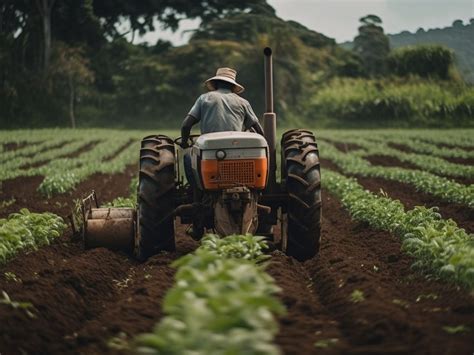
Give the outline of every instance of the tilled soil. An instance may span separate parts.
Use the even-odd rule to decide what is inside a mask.
[[[474,338],[472,332],[474,324],[474,302],[472,296],[450,285],[429,281],[413,272],[410,267],[413,260],[400,252],[400,241],[386,232],[375,231],[362,224],[351,222],[349,216],[336,199],[323,192],[324,213],[323,222],[323,240],[320,256],[305,263],[304,267],[312,278],[312,290],[329,313],[339,325],[339,330],[348,346],[341,352],[348,353],[371,354],[412,354],[416,353],[443,354],[470,354],[474,346]],[[442,327],[462,324],[471,328],[471,332],[453,335],[447,333]],[[350,297],[356,289],[363,293],[362,299]]]
[[[49,199],[40,194],[37,190],[44,178],[42,176],[22,177],[3,181],[0,186],[0,201],[15,201],[7,207],[0,209],[0,218],[8,216],[11,213],[18,212],[19,209],[26,207],[32,212],[52,212],[64,217],[70,213],[74,200],[85,197],[93,190],[97,192],[99,203],[110,201],[117,197],[130,196],[130,184],[131,178],[137,174],[138,168],[135,164],[132,164],[122,173],[114,175],[100,174],[95,174],[85,181],[78,184],[72,192],[58,195]]]
[[[363,224],[353,223],[336,198],[323,192],[323,236],[320,255],[303,264],[274,251],[268,271],[283,290],[280,296],[287,309],[287,314],[279,319],[280,329],[276,341],[285,354],[346,354],[351,353],[368,354],[393,353],[470,354],[474,348],[474,300],[468,293],[449,285],[427,280],[411,270],[412,260],[401,252],[399,240],[385,232],[376,231]],[[14,301],[32,302],[34,319],[23,310],[0,304],[0,353],[98,354],[117,353],[117,349],[111,348],[106,344],[122,339],[128,340],[138,333],[150,331],[162,315],[161,304],[165,293],[173,283],[174,270],[169,263],[194,249],[199,245],[184,234],[185,226],[177,225],[177,252],[158,255],[141,264],[124,254],[103,249],[84,250],[79,242],[73,242],[68,233],[51,245],[32,253],[20,255],[0,269],[0,290],[5,290]],[[129,182],[136,169],[130,169],[122,176],[95,178],[84,182],[80,187],[85,193],[93,185],[104,201],[129,194]],[[62,196],[46,205],[42,204],[35,205],[35,189],[30,189],[30,197],[12,182],[7,191],[20,199],[17,206],[33,206],[38,210],[47,210],[57,202],[65,204],[70,196]],[[461,334],[448,334],[443,326],[468,326],[472,331]],[[18,281],[8,279],[4,272],[14,273]],[[361,291],[362,297],[351,297],[354,291]]]
[[[6,306],[0,306],[0,353],[5,354],[15,354],[19,352],[63,354],[69,353],[98,354],[115,352],[106,345],[114,339],[121,338],[123,334],[132,335],[153,330],[153,326],[162,315],[160,306],[165,293],[173,284],[174,270],[170,265],[173,260],[194,250],[198,244],[188,237],[184,237],[184,230],[181,226],[177,231],[177,252],[154,256],[145,263],[140,264],[125,254],[101,248],[84,251],[80,242],[73,243],[65,236],[57,242],[34,253],[21,256],[0,269],[0,289],[6,291],[14,301],[30,302],[35,306],[33,319],[25,311]],[[18,282],[6,279],[4,272],[11,272],[16,275]]]
[[[417,166],[411,163],[407,162],[403,162],[397,158],[392,156],[382,155],[370,155],[363,158],[368,161],[373,165],[383,166],[390,167],[402,167],[408,169],[419,170],[421,169]]]
[[[24,148],[24,147],[29,144],[26,142],[12,142],[8,143],[4,143],[3,146],[3,147],[5,151],[9,151],[18,150]]]

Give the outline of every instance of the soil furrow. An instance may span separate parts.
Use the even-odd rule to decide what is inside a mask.
[[[176,233],[177,237],[177,251],[173,253],[166,253],[154,256],[144,263],[140,264],[131,259],[124,262],[132,266],[120,278],[113,280],[116,291],[114,297],[104,301],[102,305],[102,311],[94,314],[92,318],[87,320],[79,327],[70,332],[64,343],[58,345],[57,352],[62,353],[103,354],[115,352],[107,344],[112,339],[120,337],[128,340],[139,334],[151,331],[162,316],[162,302],[167,291],[174,283],[175,269],[170,266],[173,261],[182,256],[191,252],[197,248],[198,243],[185,235],[185,226],[178,224]]]
[[[71,153],[66,154],[55,157],[54,160],[69,158],[75,158],[84,153],[91,150],[97,145],[99,141],[96,140],[85,144],[85,145],[81,147],[77,150]],[[26,164],[20,167],[20,169],[24,169],[24,170],[36,168],[47,164],[51,161],[45,160],[43,160],[38,162],[30,164]]]
[[[19,150],[23,148],[28,145],[30,145],[32,144],[24,141],[21,142],[16,142],[4,143],[3,145],[4,151],[10,151]],[[43,142],[41,142],[37,142],[33,144],[39,144]]]
[[[324,208],[322,249],[318,258],[306,262],[305,266],[313,279],[314,291],[333,317],[339,322],[341,332],[350,346],[348,353],[417,353],[452,354],[469,353],[474,345],[470,334],[448,334],[442,327],[457,325],[473,326],[474,303],[472,297],[450,285],[429,281],[411,269],[412,259],[400,251],[400,243],[397,238],[387,233],[373,230],[364,225],[353,222],[337,200],[327,193],[323,193]]]
[[[105,157],[102,161],[105,162],[111,161],[113,159],[126,149],[131,145],[135,143],[136,141],[132,139],[131,139],[128,141],[114,152],[114,153],[109,156]],[[138,158],[138,155],[137,156]]]
[[[276,339],[277,343],[285,354],[311,354],[317,351],[318,354],[337,354],[347,347],[338,328],[338,322],[331,318],[312,289],[313,282],[308,273],[299,262],[277,251],[272,254],[272,258],[269,266],[266,270],[276,281],[282,290],[280,297],[287,310],[286,315],[280,318],[280,329]],[[331,339],[338,339],[334,345],[326,348],[314,346],[318,341],[323,342]]]
[[[99,202],[112,201],[115,197],[126,196],[130,194],[129,188],[132,177],[136,175],[138,170],[136,164],[132,164],[126,168],[124,172],[114,175],[104,174],[94,174],[86,180],[78,184],[71,193],[60,194],[48,199],[40,194],[37,189],[45,177],[40,176],[22,177],[3,181],[1,186],[0,195],[0,200],[7,201],[14,199],[14,203],[0,210],[0,218],[7,216],[11,213],[18,212],[19,209],[26,207],[33,212],[52,212],[65,217],[70,213],[74,200],[85,196],[93,190],[97,192]]]
[[[129,339],[140,333],[150,331],[161,317],[161,303],[167,290],[173,284],[174,270],[170,265],[173,260],[194,250],[199,244],[183,234],[186,226],[178,225],[177,232],[177,252],[157,255],[149,259],[146,263],[140,264],[124,254],[110,251],[103,248],[88,250],[83,250],[79,243],[66,243],[65,237],[58,243],[31,254],[22,256],[0,269],[2,275],[6,272],[14,273],[22,283],[0,279],[0,289],[4,290],[15,300],[31,302],[37,310],[35,319],[29,319],[26,314],[12,308],[0,307],[0,317],[5,321],[0,324],[0,352],[13,355],[19,351],[61,354],[101,354],[114,352],[107,344],[112,338],[124,335]],[[28,260],[28,271],[21,267]]]
[[[117,291],[114,286],[113,280],[120,279],[130,267],[126,256],[104,249],[96,249],[81,253],[70,258],[61,260],[54,257],[48,260],[50,265],[22,279],[22,283],[14,283],[10,282],[2,285],[2,290],[6,291],[14,301],[31,302],[35,308],[33,319],[20,309],[4,306],[0,308],[0,316],[2,320],[0,327],[0,352],[8,354],[14,354],[19,352],[36,353],[59,353],[58,349],[64,341],[70,329],[76,329],[82,323],[101,312],[103,303],[113,298]],[[31,254],[28,262],[35,258]]]

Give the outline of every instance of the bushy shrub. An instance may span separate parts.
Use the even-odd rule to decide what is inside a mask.
[[[403,47],[392,51],[388,57],[388,63],[389,71],[395,75],[402,76],[417,75],[424,78],[434,78],[446,80],[450,78],[450,72],[454,64],[454,54],[452,50],[440,45],[418,45]]]

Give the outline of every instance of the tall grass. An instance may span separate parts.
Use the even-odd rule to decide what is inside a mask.
[[[347,126],[368,126],[366,125],[409,127],[449,127],[474,126],[474,89],[461,85],[456,85],[431,81],[421,81],[417,78],[381,80],[353,79],[346,78],[333,80],[316,92],[310,100],[307,111],[307,116],[316,119],[331,119],[336,124],[343,124]]]

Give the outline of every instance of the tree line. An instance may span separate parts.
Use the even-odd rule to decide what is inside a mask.
[[[360,120],[387,112],[387,120],[393,119],[389,112],[402,112],[420,118],[416,110],[398,109],[399,99],[388,99],[393,108],[381,110],[372,88],[374,80],[391,81],[389,87],[402,86],[406,78],[415,85],[418,80],[435,87],[459,85],[453,51],[441,46],[416,47],[393,50],[383,30],[382,20],[373,14],[361,18],[359,32],[351,49],[342,48],[331,39],[294,21],[283,21],[265,0],[159,0],[133,1],[125,0],[35,0],[4,0],[0,6],[0,127],[89,126],[140,127],[178,127],[197,96],[204,91],[203,82],[222,66],[234,67],[238,72],[238,79],[246,88],[244,94],[259,115],[264,109],[262,47],[272,46],[275,56],[275,104],[281,123],[314,124],[328,118],[335,124],[347,124],[347,116],[355,124]],[[133,44],[133,38],[154,30],[157,25],[163,28],[177,29],[182,18],[200,19],[202,25],[192,33],[188,44],[176,47],[169,42],[160,40],[152,44]],[[319,92],[329,98],[352,87],[356,90],[367,81],[367,105],[348,105],[340,100],[314,98]],[[334,108],[333,102],[352,109],[350,114]],[[447,112],[470,112],[469,104],[466,109],[442,111]],[[372,123],[381,124],[379,118]]]

